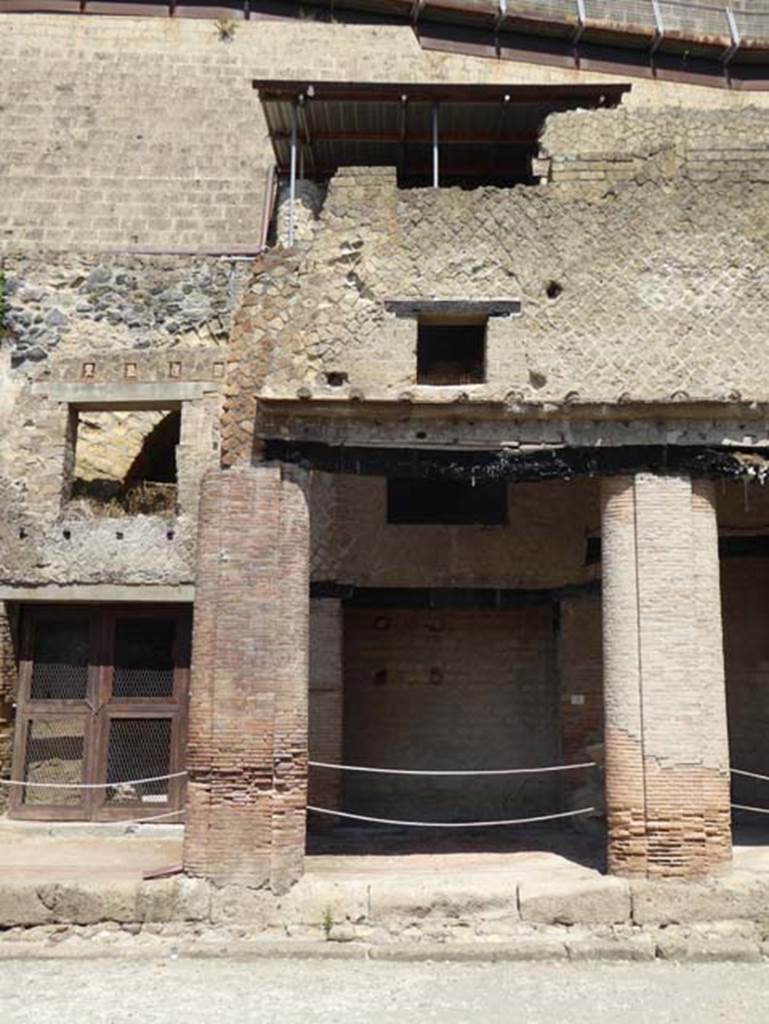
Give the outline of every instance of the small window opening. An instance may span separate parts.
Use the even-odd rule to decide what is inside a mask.
[[[431,386],[472,384],[483,383],[485,378],[486,319],[464,322],[436,322],[420,320],[418,328],[417,349],[417,383]]]
[[[483,482],[474,484],[470,481],[444,481],[401,479],[390,479],[388,483],[387,514],[388,524],[506,525],[508,521],[507,500],[507,487],[504,481]]]
[[[78,411],[76,425],[73,478],[67,511],[88,516],[119,517],[138,514],[175,515],[177,502],[176,449],[179,443],[181,415],[178,410],[146,410]]]

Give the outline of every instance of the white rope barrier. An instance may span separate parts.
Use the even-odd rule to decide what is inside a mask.
[[[307,810],[317,813],[337,817],[380,824],[409,827],[432,828],[476,828],[525,824],[541,822],[572,817],[593,812],[596,808],[590,807],[577,810],[548,815],[515,819],[448,823],[442,822],[407,821],[374,817],[327,809],[308,805]]]
[[[140,824],[167,818],[186,813],[186,807],[181,809],[161,814],[131,819],[118,819],[113,822],[104,822],[101,824]]]
[[[769,782],[769,776],[762,775],[755,773],[747,771],[735,769],[730,769],[732,774],[743,776],[756,779],[761,781],[765,781]]]
[[[16,828],[31,824],[44,825],[49,828],[71,825],[86,825],[90,828],[103,826],[105,828],[116,825],[122,825],[141,824],[167,818],[186,813],[186,807],[178,810],[155,815],[126,819],[117,819],[98,821],[86,821],[68,822],[56,821],[34,822],[24,821],[20,819],[10,819],[0,816],[0,826]]]
[[[0,779],[0,785],[39,788],[65,789],[69,790],[117,788],[123,786],[134,786],[183,777],[187,775],[186,770],[170,774],[133,780],[99,783],[61,783]]]
[[[769,808],[760,808],[744,805],[735,804],[731,804],[731,808],[733,809],[751,812],[761,814],[769,814]]]
[[[366,773],[417,776],[503,776],[577,770],[596,766],[596,762],[587,762],[578,764],[495,770],[457,770],[451,771],[413,770],[344,765],[323,762],[309,761],[309,766],[314,767]]]

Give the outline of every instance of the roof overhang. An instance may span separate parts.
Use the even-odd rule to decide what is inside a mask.
[[[535,152],[544,118],[553,111],[616,106],[631,86],[624,84],[576,85],[486,85],[415,83],[367,83],[258,79],[252,82],[262,102],[279,172],[289,171],[292,126],[296,117],[297,144],[306,175],[328,175],[341,166],[396,166],[413,176],[427,173],[436,125],[441,152],[441,177],[461,177],[488,164],[490,179],[497,165],[501,177]]]

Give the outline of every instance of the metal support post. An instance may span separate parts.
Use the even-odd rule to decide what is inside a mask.
[[[726,66],[731,62],[739,49],[741,44],[741,38],[736,19],[735,14],[730,5],[725,8],[725,13],[728,24],[732,42],[722,57],[722,63]]]
[[[655,32],[650,51],[650,56],[654,55],[664,39],[664,23],[660,6],[659,0],[651,0],[655,24]]]
[[[579,44],[586,27],[586,14],[584,0],[576,0],[577,25],[574,34],[572,38],[572,42],[575,47]]]
[[[292,248],[294,244],[295,222],[296,183],[297,165],[297,116],[298,100],[292,104],[291,125],[290,160],[289,216],[288,227],[288,247]]]

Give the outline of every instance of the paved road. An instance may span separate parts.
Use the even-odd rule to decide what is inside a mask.
[[[7,961],[0,963],[0,1021],[4,1024],[205,1024],[425,1024],[435,1021],[444,1024],[649,1024],[759,1024],[769,1016],[769,965],[671,965],[405,964],[366,962],[174,960],[77,960]]]

